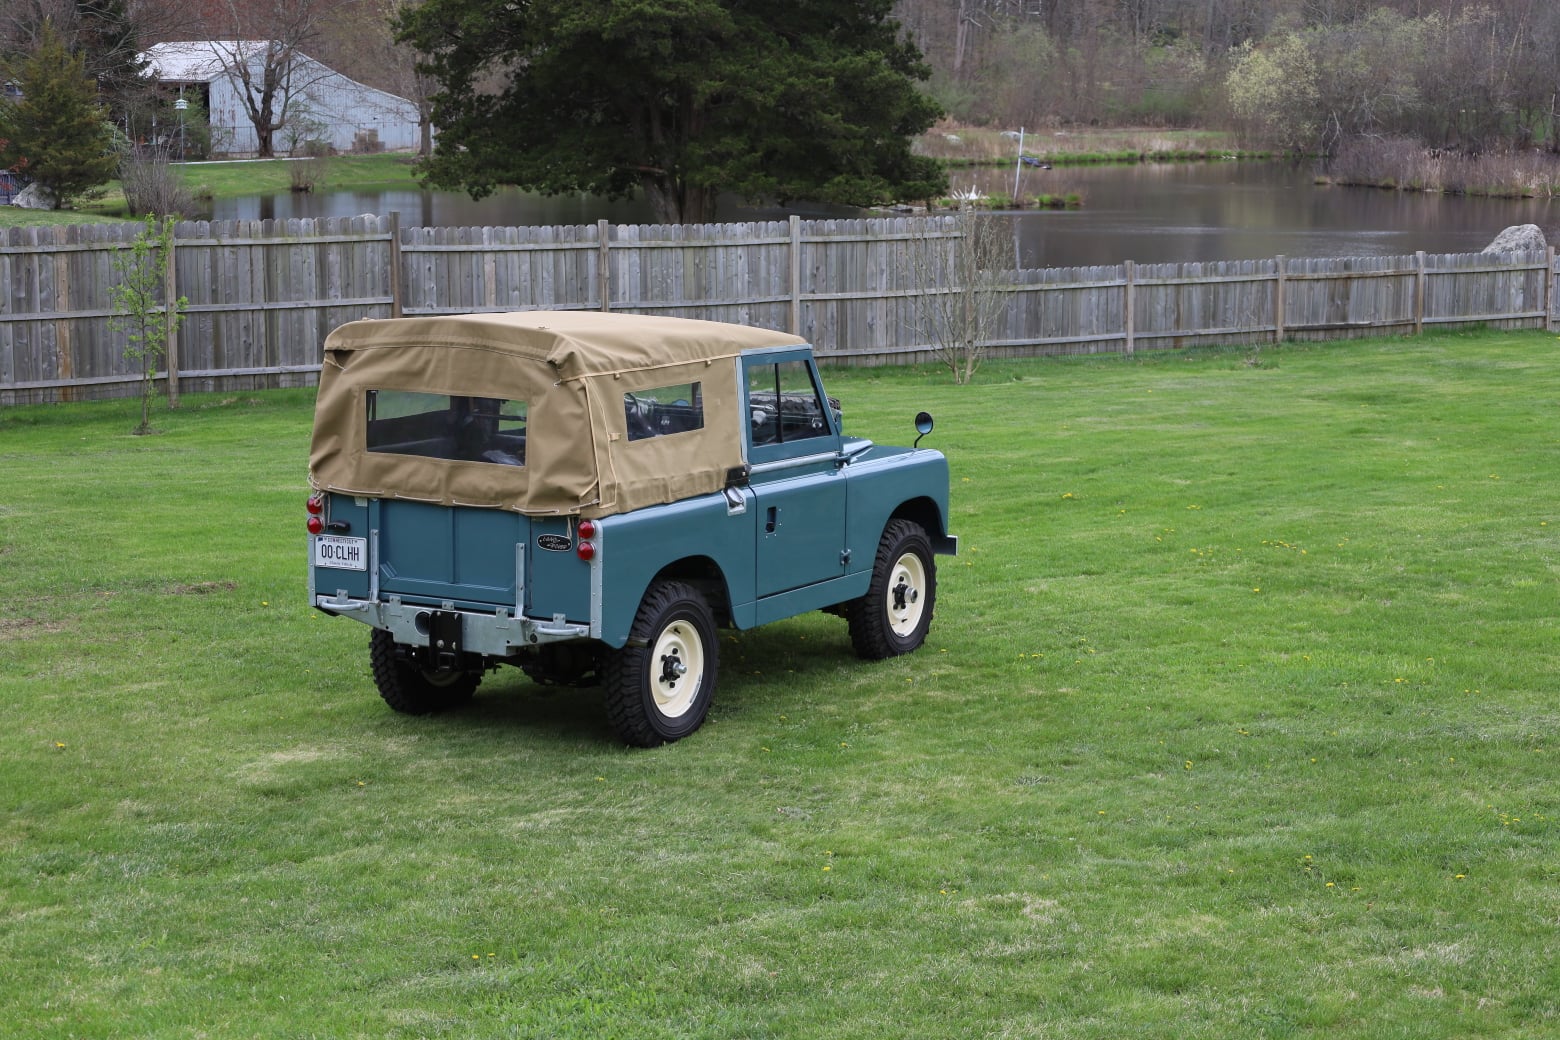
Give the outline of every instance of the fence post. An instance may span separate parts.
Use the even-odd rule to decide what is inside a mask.
[[[400,228],[400,212],[392,210],[389,214],[389,279],[391,299],[391,318],[399,318],[403,316],[403,259]]]
[[[1554,268],[1556,252],[1554,246],[1547,246],[1546,251],[1546,265],[1543,286],[1543,294],[1545,317],[1545,331],[1552,331],[1554,323],[1553,316],[1553,294]]]
[[[168,405],[170,409],[178,409],[180,392],[179,360],[179,331],[177,323],[179,318],[177,282],[175,259],[177,229],[173,228],[169,233],[166,247],[164,289],[166,313],[166,327],[168,331],[165,353]]]
[[[1426,254],[1424,250],[1418,250],[1416,254],[1416,271],[1414,295],[1414,332],[1416,336],[1421,335],[1423,331],[1426,300]]]
[[[601,312],[609,312],[611,308],[610,232],[610,225],[608,219],[601,219],[597,221],[598,245],[598,267],[597,276],[599,305]]]
[[[792,214],[789,218],[789,285],[790,295],[788,331],[794,335],[800,335],[801,319],[801,251],[800,216]]]
[[[1124,285],[1125,295],[1124,332],[1125,353],[1129,356],[1134,355],[1135,313],[1135,262],[1127,259],[1124,263],[1125,275],[1125,281]]]
[[[1275,330],[1275,344],[1282,344],[1285,335],[1286,293],[1286,257],[1282,253],[1275,257],[1276,269],[1274,308]]]
[[[63,381],[75,379],[72,340],[71,318],[65,317],[54,320],[56,355],[59,378]],[[68,251],[60,250],[53,253],[52,262],[54,273],[54,302],[57,313],[68,314],[71,309]],[[68,227],[53,228],[51,237],[54,244],[62,246],[67,243]],[[60,401],[72,401],[76,399],[75,387],[67,385],[60,388]],[[42,294],[40,290],[39,301],[41,308]]]

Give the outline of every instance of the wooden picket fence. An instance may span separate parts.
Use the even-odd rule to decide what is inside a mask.
[[[188,300],[187,320],[166,360],[171,393],[307,385],[317,380],[324,335],[343,322],[364,318],[533,309],[589,309],[679,315],[793,331],[807,338],[825,361],[854,364],[935,362],[936,350],[917,336],[915,297],[957,287],[925,283],[929,265],[915,262],[916,251],[956,249],[956,218],[924,217],[661,226],[594,225],[502,228],[402,228],[395,214],[344,219],[183,223],[177,226],[167,288]],[[1554,320],[1555,257],[1547,253],[1244,261],[1017,270],[1005,273],[1006,308],[988,349],[991,357],[1162,350],[1205,344],[1255,344],[1482,324],[1511,328],[1550,328]],[[113,257],[132,243],[139,224],[9,229],[0,235],[0,405],[113,397],[136,393],[140,374],[123,356],[124,336],[109,328]]]

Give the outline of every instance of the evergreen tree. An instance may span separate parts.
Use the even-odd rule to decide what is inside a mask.
[[[125,0],[75,0],[79,28],[76,35],[76,49],[84,55],[88,74],[95,77],[100,91],[114,117],[122,117],[126,111],[150,92],[150,84],[145,74],[149,62],[141,56],[138,30],[130,14]]]
[[[697,222],[712,219],[717,194],[730,191],[751,199],[830,201],[858,205],[941,194],[946,178],[936,161],[911,154],[910,139],[932,125],[940,110],[916,85],[928,71],[889,16],[893,0],[535,0],[427,0],[400,18],[401,35],[427,56],[426,67],[440,83],[432,120],[441,130],[428,179],[480,196],[505,183],[550,193],[583,192],[621,198],[642,190],[663,222]]]
[[[117,165],[111,129],[99,104],[95,85],[86,75],[82,58],[72,56],[52,28],[46,28],[36,50],[7,71],[23,92],[16,101],[0,102],[0,168],[17,168],[52,195],[56,209],[67,199],[113,178]]]

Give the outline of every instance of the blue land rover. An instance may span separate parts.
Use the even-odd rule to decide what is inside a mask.
[[[884,447],[843,434],[838,403],[825,395],[810,346],[791,334],[715,322],[581,312],[525,312],[357,321],[334,330],[325,345],[310,459],[310,603],[327,614],[352,618],[371,626],[369,656],[377,690],[394,710],[415,714],[439,711],[469,700],[486,670],[511,663],[541,684],[602,685],[610,724],[630,745],[653,746],[691,734],[704,719],[716,688],[719,626],[743,629],[820,608],[844,616],[857,655],[875,660],[916,650],[926,638],[936,600],[936,554],[957,552],[948,529],[948,466],[942,453],[916,447]]]

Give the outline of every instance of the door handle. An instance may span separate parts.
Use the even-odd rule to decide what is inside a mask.
[[[765,528],[766,534],[771,534],[775,533],[778,523],[778,508],[772,506],[767,509]]]

